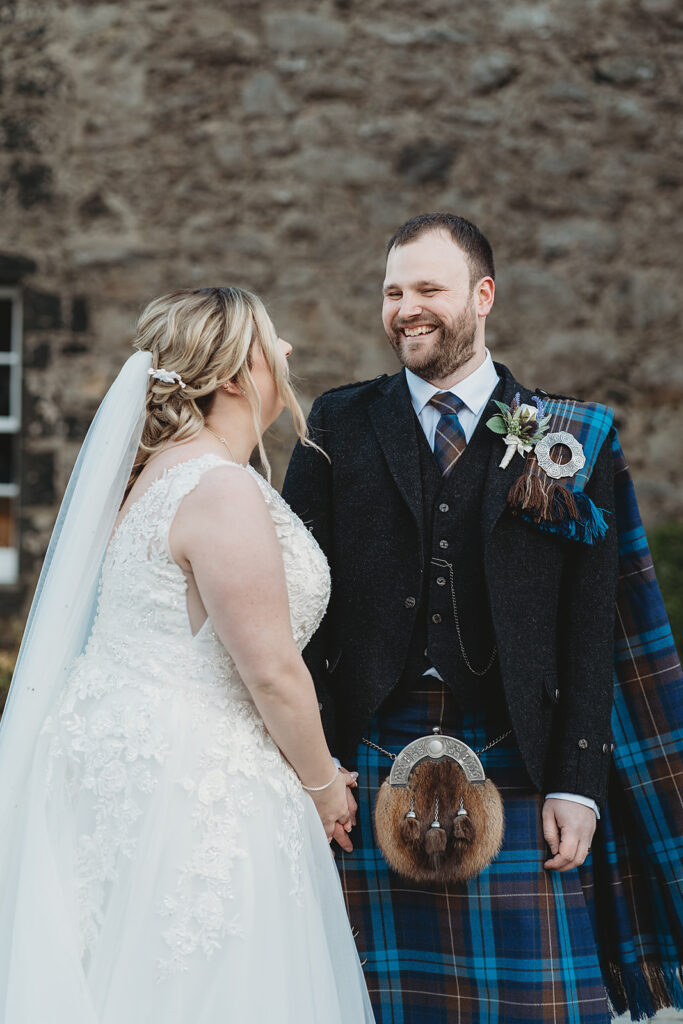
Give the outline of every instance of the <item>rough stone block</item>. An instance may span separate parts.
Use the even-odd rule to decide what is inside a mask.
[[[347,41],[348,31],[344,24],[323,14],[317,14],[300,11],[288,13],[278,12],[267,13],[265,19],[267,44],[272,50],[288,52],[318,52],[340,47]]]
[[[396,162],[396,171],[407,181],[415,184],[430,183],[441,183],[447,180],[456,155],[452,146],[434,141],[422,140],[414,143],[409,143],[400,150]]]
[[[650,81],[654,79],[657,71],[655,63],[640,55],[623,55],[619,54],[603,58],[594,65],[594,76],[596,81],[610,83],[618,85],[632,85]]]
[[[501,89],[512,81],[517,75],[519,70],[517,64],[507,51],[493,51],[482,55],[474,60],[470,68],[470,86],[476,94],[486,94]]]
[[[242,90],[242,104],[246,114],[271,116],[291,112],[294,107],[281,82],[271,71],[262,70],[254,73],[244,84]]]

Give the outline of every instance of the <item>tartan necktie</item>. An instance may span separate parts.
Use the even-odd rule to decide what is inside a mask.
[[[448,476],[460,456],[464,452],[467,443],[462,427],[458,418],[458,412],[462,410],[465,404],[456,396],[450,392],[442,392],[435,394],[428,402],[440,411],[441,415],[437,425],[434,444],[434,453],[443,476]]]

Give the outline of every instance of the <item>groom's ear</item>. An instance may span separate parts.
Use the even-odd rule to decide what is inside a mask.
[[[494,302],[495,290],[495,284],[494,279],[488,276],[479,280],[473,289],[475,298],[477,315],[481,317],[486,317],[490,312]]]

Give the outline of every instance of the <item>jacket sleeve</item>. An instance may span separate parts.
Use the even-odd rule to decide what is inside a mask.
[[[564,791],[591,797],[600,807],[605,804],[611,758],[611,716],[613,697],[613,639],[618,566],[618,539],[615,521],[614,474],[610,435],[605,439],[585,492],[604,513],[610,526],[604,539],[594,545],[573,545],[565,565],[558,615],[558,668],[560,699],[546,771],[546,791]]]
[[[298,442],[292,455],[283,486],[283,496],[292,509],[310,530],[329,561],[332,553],[332,492],[331,465],[326,456],[316,449]],[[303,652],[304,659],[314,680],[324,729],[328,743],[334,754],[336,736],[334,704],[330,677],[340,654],[332,650],[330,640],[330,619],[328,610],[319,628]],[[322,397],[314,401],[308,420],[309,437],[327,453]]]

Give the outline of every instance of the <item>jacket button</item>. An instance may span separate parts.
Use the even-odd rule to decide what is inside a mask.
[[[554,696],[556,701],[559,700],[560,696],[560,692],[559,688],[556,688],[554,692]]]
[[[410,609],[416,606],[416,598],[410,596],[405,599],[404,604],[405,608]]]
[[[447,540],[443,539],[442,538],[439,542],[439,547],[442,549],[447,549],[449,545]]]
[[[446,582],[446,581],[445,577],[439,576],[441,577],[437,577],[436,582],[438,586],[445,586]]]
[[[604,743],[602,747],[602,752],[605,754],[609,752],[609,745],[606,743]]]
[[[321,711],[323,710],[323,706],[322,702],[318,702],[318,707],[319,711]]]
[[[612,742],[610,745],[610,752],[613,752],[615,748],[615,744]]]
[[[583,750],[587,749],[589,745],[587,739],[583,738],[578,741],[578,747]]]
[[[441,503],[439,506],[439,510],[443,513],[445,513],[449,511],[449,505],[446,503]]]
[[[441,615],[437,613],[434,613],[431,618],[433,623],[437,624],[441,623],[442,619]]]

